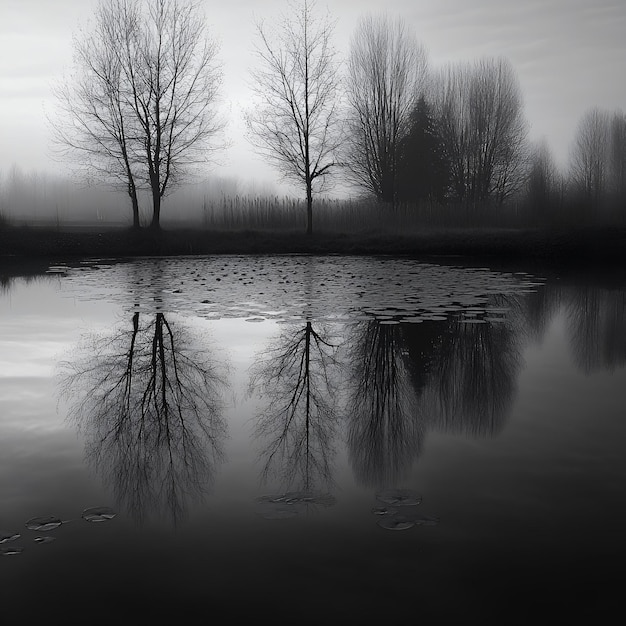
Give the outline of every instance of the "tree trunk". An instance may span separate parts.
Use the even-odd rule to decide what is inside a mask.
[[[140,229],[139,211],[138,200],[136,190],[133,189],[131,196],[132,207],[133,219],[133,229],[138,230]]]
[[[153,203],[153,214],[151,224],[151,228],[156,230],[160,230],[160,218],[161,200],[161,196],[158,187],[155,190],[153,185],[152,193]]]
[[[312,236],[312,203],[313,201],[311,185],[309,182],[307,185],[307,228],[306,232],[307,236]]]

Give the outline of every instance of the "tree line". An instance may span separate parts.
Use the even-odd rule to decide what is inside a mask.
[[[249,141],[286,179],[298,185],[306,199],[307,233],[313,233],[313,200],[340,176],[361,194],[379,200],[382,208],[424,203],[454,205],[469,212],[523,197],[532,211],[543,213],[563,203],[564,194],[596,209],[609,197],[622,205],[626,196],[626,118],[622,112],[608,113],[595,109],[583,116],[573,145],[569,177],[559,174],[547,143],[530,144],[521,88],[515,71],[507,59],[488,57],[431,70],[426,50],[400,18],[366,15],[357,23],[343,68],[333,42],[334,22],[329,14],[321,14],[314,0],[293,0],[283,20],[269,25],[262,20],[256,24],[255,53],[258,63],[251,75],[254,102],[246,114]],[[152,227],[159,228],[162,199],[219,149],[225,123],[218,111],[221,74],[216,41],[210,37],[197,5],[180,0],[158,0],[147,4],[134,0],[100,0],[92,30],[75,37],[74,73],[57,88],[58,115],[52,120],[57,146],[63,155],[74,159],[81,174],[125,190],[131,201],[134,227],[139,227],[138,191],[147,190],[152,199]]]

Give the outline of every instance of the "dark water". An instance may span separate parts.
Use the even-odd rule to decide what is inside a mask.
[[[305,624],[392,623],[472,624],[605,623],[620,604],[626,514],[626,287],[599,277],[543,276],[387,258],[283,256],[195,258],[58,266],[42,277],[5,279],[0,292],[0,610],[3,624],[58,623],[121,624],[262,621]]]

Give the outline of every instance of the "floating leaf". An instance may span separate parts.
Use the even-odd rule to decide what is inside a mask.
[[[0,531],[0,544],[6,543],[14,540],[20,537],[21,536],[19,533],[15,533],[7,531]]]
[[[0,546],[0,555],[7,556],[12,556],[20,554],[23,552],[23,547],[17,546]]]
[[[112,509],[108,507],[94,507],[83,510],[82,517],[85,521],[92,522],[103,522],[108,521],[112,519],[116,516],[116,512]]]
[[[37,536],[39,537],[35,537],[34,542],[42,544],[49,543],[55,540],[56,538],[52,536]]]
[[[438,517],[424,516],[426,517],[419,517],[414,520],[416,525],[429,526],[433,526],[438,525],[439,521],[440,521]]]
[[[379,516],[386,515],[392,515],[397,513],[397,509],[396,509],[392,507],[375,507],[372,509],[372,513]]]
[[[59,518],[52,516],[47,517],[37,517],[29,519],[26,523],[26,527],[30,530],[37,531],[49,531],[58,528],[63,522]]]
[[[296,491],[273,495],[267,495],[257,498],[258,502],[280,503],[285,505],[304,504],[317,504],[325,506],[333,506],[336,502],[336,498],[328,493],[312,491]]]
[[[420,504],[422,500],[422,496],[415,491],[404,489],[388,489],[376,494],[376,498],[383,503],[396,506],[412,506]]]
[[[387,517],[385,516],[377,522],[380,527],[389,530],[406,530],[413,527],[416,523],[414,521],[400,516],[391,516]]]

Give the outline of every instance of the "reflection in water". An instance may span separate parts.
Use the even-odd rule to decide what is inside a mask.
[[[381,323],[373,320],[356,324],[353,334],[348,341],[347,358],[349,364],[351,385],[347,411],[349,421],[347,437],[350,460],[357,480],[367,486],[380,486],[394,484],[404,476],[419,453],[423,435],[415,387],[411,378],[408,356],[404,345],[401,326]]]
[[[157,313],[142,326],[139,313],[134,313],[130,327],[109,335],[87,337],[79,349],[79,358],[62,364],[62,388],[66,395],[76,398],[71,413],[87,440],[87,459],[112,487],[116,498],[140,523],[151,511],[167,513],[175,524],[185,513],[188,499],[197,498],[204,493],[213,476],[216,463],[221,460],[226,426],[221,415],[223,380],[207,352],[195,347],[191,334],[179,324],[170,323],[163,313]]]
[[[498,433],[505,423],[516,389],[516,380],[521,364],[521,328],[515,317],[511,313],[505,322],[470,323],[456,317],[447,322],[446,332],[442,334],[430,375],[428,388],[424,395],[425,403],[429,408],[430,426],[445,432],[463,433],[473,436],[492,436]]]
[[[286,489],[291,488],[307,492],[330,486],[332,482],[332,463],[335,451],[333,444],[338,425],[336,402],[338,387],[338,366],[335,353],[336,349],[326,328],[315,329],[309,320],[303,327],[286,327],[272,346],[262,353],[251,370],[250,391],[268,399],[266,407],[257,417],[254,435],[262,447],[261,458],[263,464],[261,474],[263,483],[275,475]]]
[[[626,293],[621,290],[610,290],[587,285],[574,290],[567,304],[568,331],[575,361],[586,374],[603,369],[611,371],[626,364]]]
[[[508,313],[493,323],[476,317],[451,316],[442,321],[429,321],[419,324],[392,324],[374,320],[358,324],[348,342],[347,356],[350,386],[347,410],[349,421],[347,437],[350,459],[357,481],[369,486],[393,485],[403,480],[418,457],[427,430],[461,433],[471,436],[492,436],[499,432],[505,423],[516,390],[516,378],[520,368],[523,332],[519,301],[493,297],[490,306]]]

